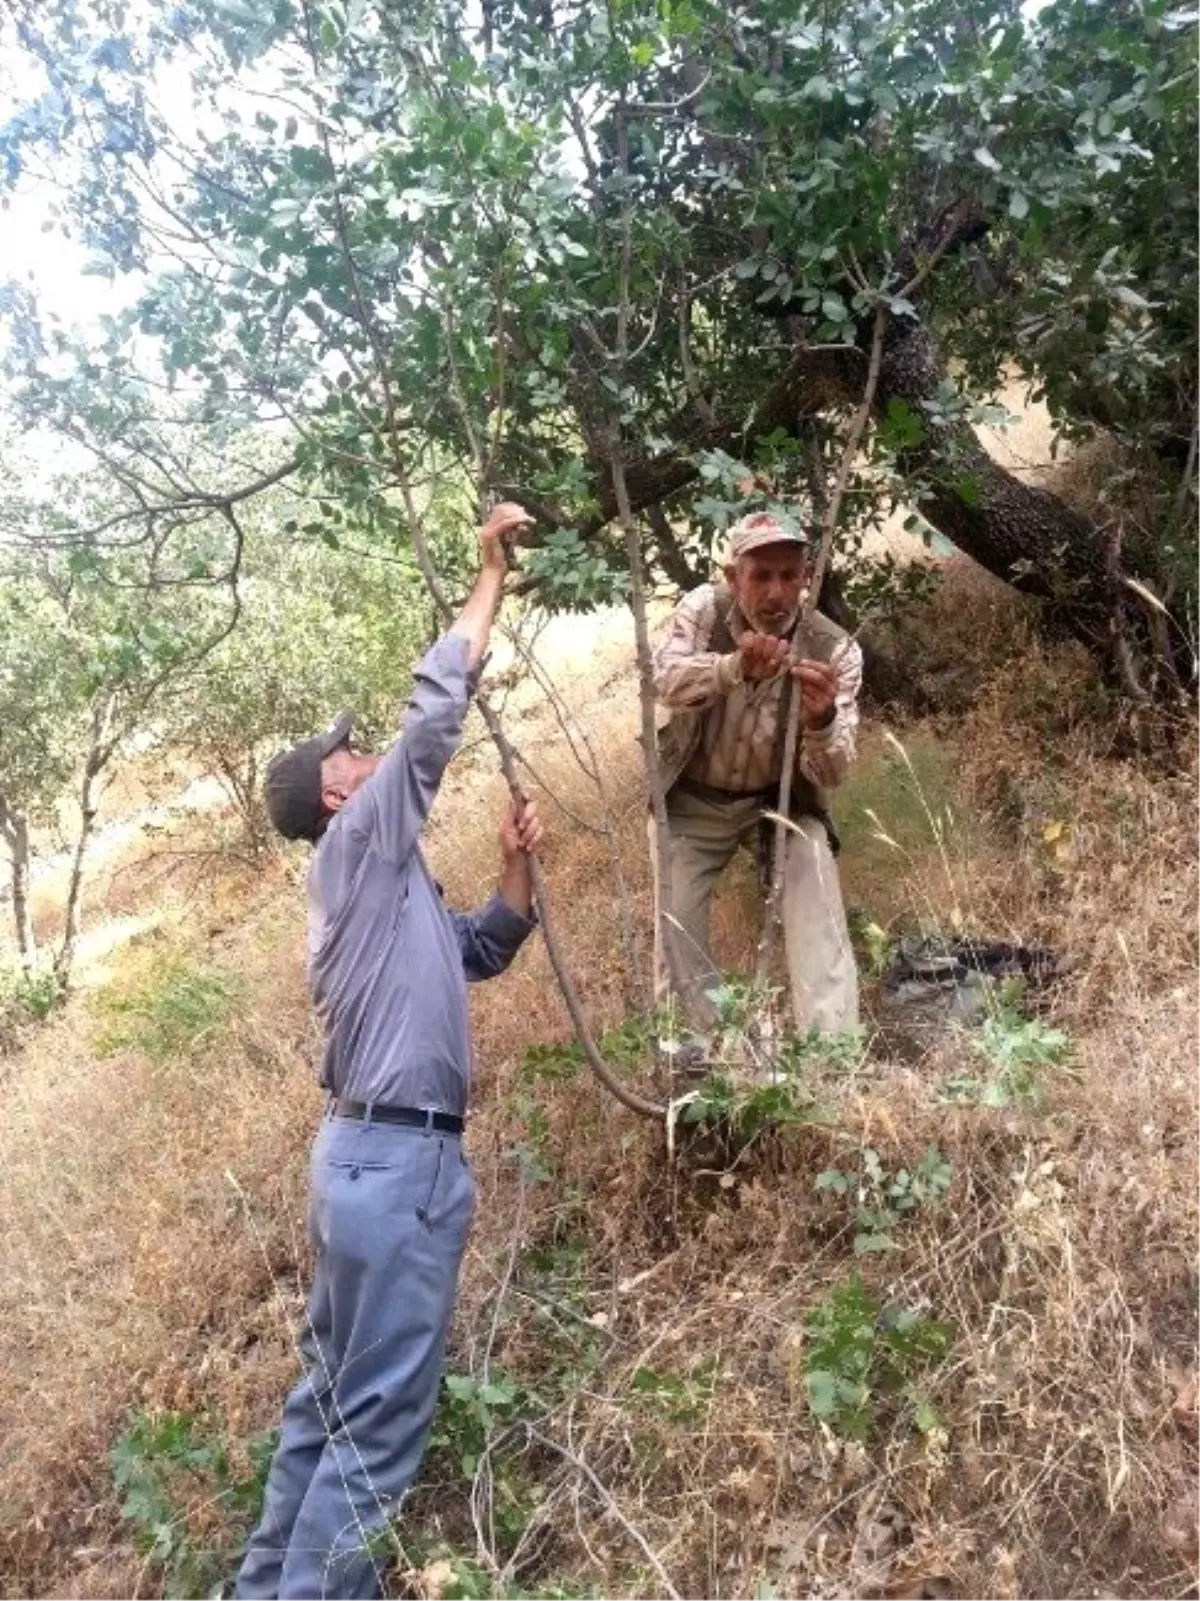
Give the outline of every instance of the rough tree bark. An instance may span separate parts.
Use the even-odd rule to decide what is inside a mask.
[[[83,874],[86,855],[98,810],[97,783],[114,752],[115,742],[110,736],[116,696],[108,695],[99,699],[93,708],[91,737],[80,785],[81,820],[75,846],[65,906],[65,918],[63,936],[54,961],[54,974],[61,990],[65,991],[69,985],[81,929]]]
[[[1110,621],[1121,601],[1106,554],[1107,541],[1101,529],[1054,494],[1022,482],[990,457],[969,425],[927,429],[922,439],[903,453],[900,463],[905,475],[923,484],[927,492],[919,509],[934,528],[991,573],[1018,588],[1051,601],[1066,625],[1092,648],[1107,648]],[[920,414],[921,401],[933,399],[947,372],[933,336],[923,323],[910,318],[892,318],[886,338],[876,408],[884,411],[891,400],[902,400]]]
[[[4,795],[0,793],[0,831],[9,849],[11,858],[10,879],[13,913],[19,963],[26,975],[34,971],[37,959],[36,937],[32,919],[29,890],[30,878],[30,856],[28,818],[21,808],[13,806]]]

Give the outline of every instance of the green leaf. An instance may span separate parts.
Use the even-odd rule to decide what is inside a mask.
[[[995,156],[985,147],[976,147],[972,153],[975,160],[989,171],[1001,171],[1001,164]]]
[[[1148,311],[1152,309],[1149,301],[1128,286],[1121,284],[1114,289],[1114,297],[1123,304],[1133,309],[1141,311]]]
[[[834,1375],[822,1369],[810,1369],[805,1375],[805,1381],[810,1408],[817,1417],[824,1418],[832,1416],[838,1409],[838,1382]]]
[[[943,1426],[940,1415],[930,1401],[925,1396],[917,1396],[914,1411],[914,1421],[918,1430],[925,1434],[929,1434],[940,1431]]]
[[[895,1241],[888,1235],[876,1233],[861,1233],[854,1236],[853,1248],[856,1255],[890,1252],[898,1248]]]
[[[1014,190],[1010,193],[1008,208],[1009,215],[1015,220],[1022,220],[1028,215],[1029,209],[1028,199],[1022,191]]]
[[[820,1173],[815,1182],[818,1189],[834,1191],[839,1194],[845,1194],[849,1190],[851,1182],[847,1174],[839,1170],[831,1169]]]

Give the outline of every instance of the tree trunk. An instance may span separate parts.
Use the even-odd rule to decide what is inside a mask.
[[[54,974],[61,990],[65,992],[69,985],[81,927],[83,873],[86,854],[93,830],[98,809],[96,788],[98,779],[116,748],[110,732],[116,696],[107,695],[93,706],[92,731],[80,788],[81,822],[74,853],[66,900],[64,933],[54,963]]]
[[[1103,531],[1053,493],[1025,484],[991,459],[969,425],[934,426],[922,411],[920,402],[932,400],[947,374],[931,332],[918,320],[892,317],[877,397],[877,411],[884,414],[890,401],[904,401],[924,424],[923,438],[903,453],[900,463],[903,473],[927,490],[920,502],[921,513],[935,529],[991,573],[1019,589],[1047,599],[1073,633],[1094,649],[1107,651],[1121,600]]]
[[[28,818],[24,811],[11,805],[5,796],[0,795],[0,830],[9,848],[11,857],[11,896],[19,962],[24,974],[33,974],[37,963],[36,937],[32,919],[29,890],[30,868]]]

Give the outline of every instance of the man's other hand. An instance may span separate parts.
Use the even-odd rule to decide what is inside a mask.
[[[786,663],[790,647],[787,639],[748,630],[739,638],[739,650],[742,676],[745,681],[758,681],[772,678],[780,672]]]
[[[481,559],[483,568],[506,572],[508,565],[508,557],[505,547],[505,539],[532,523],[533,519],[523,507],[513,502],[500,502],[492,509],[480,534]]]
[[[540,847],[544,834],[543,826],[538,815],[536,802],[528,800],[510,803],[502,820],[499,837],[502,852],[506,862],[535,853]]]
[[[801,693],[801,713],[805,727],[813,730],[829,727],[836,715],[837,674],[829,664],[806,659],[799,662],[791,670]]]

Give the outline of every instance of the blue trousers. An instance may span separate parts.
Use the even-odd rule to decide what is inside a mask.
[[[317,1264],[301,1346],[306,1371],[284,1406],[280,1441],[269,1472],[261,1521],[248,1543],[234,1591],[236,1597],[352,1600],[380,1595],[388,1519],[417,1471],[428,1437],[443,1366],[445,1334],[474,1207],[474,1183],[458,1138],[416,1128],[326,1117],[311,1156],[310,1228]]]

